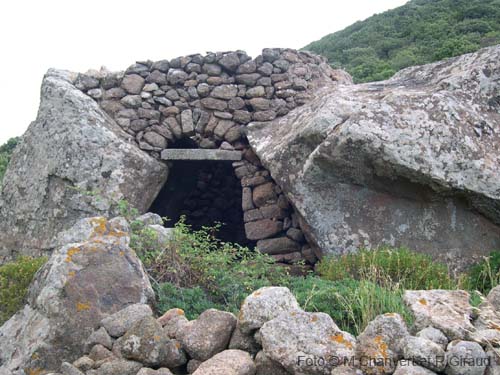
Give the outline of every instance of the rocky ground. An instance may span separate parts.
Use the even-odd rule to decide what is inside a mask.
[[[286,374],[449,374],[499,374],[497,351],[500,341],[500,287],[494,288],[477,310],[471,307],[468,292],[456,290],[406,291],[404,299],[415,318],[414,324],[409,328],[400,315],[389,313],[376,317],[357,338],[340,330],[330,316],[324,313],[304,312],[288,289],[283,287],[267,287],[259,289],[246,298],[238,315],[213,309],[203,312],[197,319],[189,321],[181,309],[171,309],[158,318],[154,314],[154,296],[142,265],[129,246],[129,230],[127,222],[122,218],[107,219],[97,217],[82,220],[58,237],[60,246],[36,277],[30,289],[27,305],[0,328],[0,373],[11,375],[55,373],[64,375],[181,374],[273,375]],[[157,224],[160,218],[152,213],[137,218],[158,233],[164,244],[171,240],[170,230]]]

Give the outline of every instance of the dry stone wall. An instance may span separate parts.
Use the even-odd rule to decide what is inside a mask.
[[[244,212],[245,232],[249,240],[256,241],[259,248],[275,257],[277,261],[290,264],[304,258],[310,263],[315,263],[316,256],[306,242],[300,227],[298,218],[285,196],[248,144],[245,134],[245,126],[253,121],[269,121],[286,114],[309,100],[311,89],[326,84],[330,84],[342,75],[330,68],[323,57],[288,49],[264,49],[262,54],[253,60],[243,51],[191,55],[168,60],[138,62],[122,72],[114,73],[103,71],[80,74],[76,80],[75,86],[96,100],[99,104],[134,141],[142,149],[157,159],[167,159],[164,150],[175,146],[180,139],[191,138],[202,149],[238,150],[242,152],[243,159],[233,163],[234,171],[242,185],[242,208]],[[351,79],[344,75],[342,79]]]

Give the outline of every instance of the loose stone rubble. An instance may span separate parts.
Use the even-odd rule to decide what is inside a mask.
[[[181,309],[172,309],[156,320],[148,305],[134,305],[103,319],[87,341],[85,355],[71,363],[63,363],[59,372],[63,375],[148,374],[243,375],[361,375],[365,374],[428,375],[436,374],[459,375],[491,375],[500,373],[499,341],[479,342],[466,339],[456,339],[456,329],[442,331],[433,326],[432,321],[427,321],[429,325],[412,335],[424,322],[419,316],[419,310],[414,310],[416,325],[408,327],[400,315],[390,313],[378,316],[370,323],[358,338],[340,330],[328,314],[304,312],[288,289],[281,287],[266,287],[258,290],[247,297],[237,318],[229,313],[213,309],[205,311],[195,320],[189,321]],[[438,290],[407,292],[406,301],[411,308],[415,295],[420,300],[432,301],[432,305],[446,304],[450,295]],[[463,325],[463,318],[472,322],[467,328],[472,333],[477,320],[471,313],[471,306],[461,300],[460,304],[465,310],[464,316],[453,315],[447,319],[451,327]],[[495,300],[500,288],[496,287],[488,296],[488,300]],[[432,310],[437,314],[447,314],[443,311]],[[496,307],[493,313],[500,314]],[[126,316],[134,317],[126,320]]]

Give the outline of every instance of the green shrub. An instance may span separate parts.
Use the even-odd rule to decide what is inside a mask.
[[[155,292],[158,297],[158,310],[164,312],[173,308],[179,308],[184,310],[187,318],[191,320],[197,318],[199,314],[210,308],[222,309],[225,307],[211,301],[207,295],[207,292],[200,287],[188,288],[179,287],[169,282],[159,284],[155,288]]]
[[[471,267],[465,279],[466,288],[470,290],[477,291],[486,294],[494,287],[500,284],[500,251],[494,251],[487,257],[477,264]]]
[[[222,242],[214,237],[219,226],[204,227],[200,230],[194,231],[181,219],[175,226],[173,239],[168,243],[166,248],[162,248],[157,240],[154,231],[136,222],[132,222],[132,229],[131,246],[136,252],[146,268],[158,293],[158,299],[165,302],[159,304],[164,307],[178,307],[173,302],[177,299],[184,307],[184,311],[198,311],[196,298],[190,298],[194,295],[199,297],[202,290],[205,294],[200,306],[206,302],[210,305],[218,306],[228,311],[237,312],[243,300],[247,295],[263,286],[278,285],[285,285],[288,281],[288,276],[283,268],[274,266],[274,259],[269,256],[236,244]],[[181,295],[171,297],[165,293],[171,293],[172,285],[180,289]]]
[[[456,283],[451,276],[446,265],[433,261],[429,255],[414,252],[404,248],[394,249],[381,248],[374,250],[361,250],[356,253],[348,254],[338,257],[329,257],[322,260],[318,266],[319,273],[323,278],[334,281],[349,278],[360,280],[367,280],[382,286],[398,284],[401,289],[456,289]]]
[[[0,326],[20,309],[23,305],[29,286],[35,274],[48,259],[44,257],[38,258],[25,257],[23,256],[12,262],[0,266]]]
[[[356,335],[362,332],[366,325],[378,315],[386,313],[399,313],[410,325],[412,318],[402,299],[402,291],[396,284],[391,288],[384,288],[365,280],[359,281],[351,279],[345,279],[337,281],[331,281],[312,276],[304,278],[292,278],[290,287],[300,304],[307,311],[328,313],[341,329]]]

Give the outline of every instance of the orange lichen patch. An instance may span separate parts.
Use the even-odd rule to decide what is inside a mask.
[[[315,315],[314,314],[311,318],[311,322],[313,322],[313,323],[317,321],[318,319],[319,318]]]
[[[124,256],[125,254],[125,252],[124,251],[120,251],[119,254],[120,256]]]
[[[160,336],[156,335],[154,337],[153,335],[153,339],[156,341],[159,341],[160,340]]]
[[[69,271],[68,274],[69,277],[74,277],[76,274],[76,272],[74,271]]]
[[[73,256],[79,252],[80,252],[80,249],[75,247],[71,247],[67,252],[66,260],[64,261],[68,263],[73,261],[72,260]]]
[[[252,296],[257,297],[261,295],[261,292],[257,291],[252,294],[254,295]]]
[[[180,309],[178,309],[176,310],[178,315],[180,316],[185,315],[185,314],[184,310]]]
[[[418,302],[423,305],[424,305],[424,306],[428,304],[426,299],[424,298],[420,298]]]
[[[181,344],[179,342],[175,342],[175,345],[177,349],[180,349],[181,348]]]
[[[45,373],[47,372],[39,368],[29,368],[24,371],[28,374],[26,375],[40,375]]]
[[[76,307],[77,311],[79,312],[89,310],[91,307],[91,305],[87,303],[77,302]]]
[[[346,340],[343,334],[342,333],[338,333],[340,334],[330,336],[330,339],[335,342],[343,345],[350,349],[354,348],[353,347],[352,343],[350,341]]]
[[[108,225],[107,219],[103,217],[98,217],[100,218],[94,218],[90,220],[91,224],[94,226],[94,230],[92,234],[92,236],[102,236],[106,234],[107,228],[107,223]]]
[[[388,352],[387,354],[388,347],[387,342],[386,344],[383,340],[383,337],[379,335],[380,336],[376,336],[374,339],[375,342],[378,347],[379,352],[384,359],[387,359],[388,357]]]

